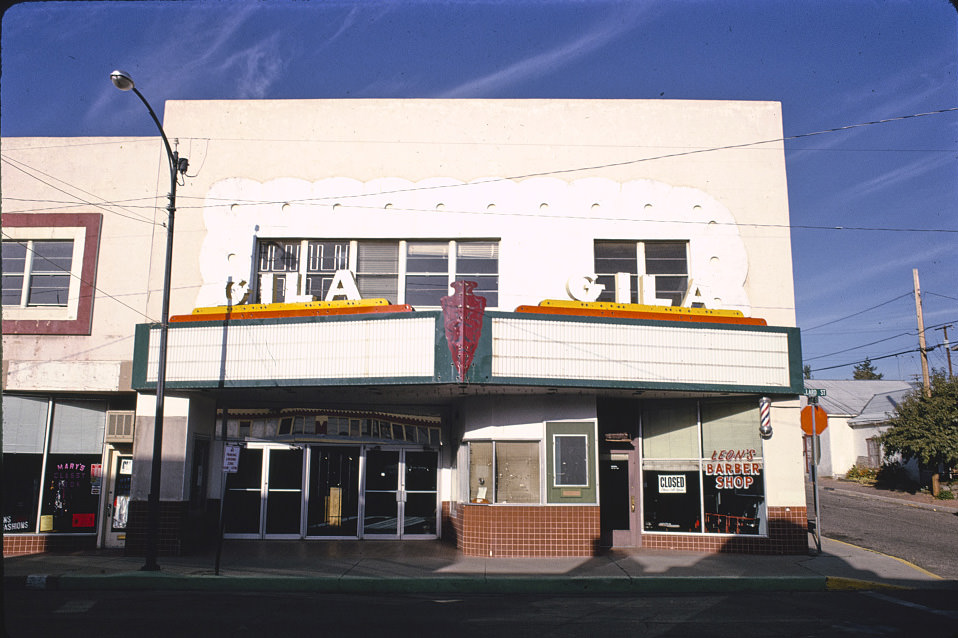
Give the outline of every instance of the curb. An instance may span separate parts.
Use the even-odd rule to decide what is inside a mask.
[[[5,589],[20,589],[74,591],[109,590],[144,591],[257,591],[347,593],[353,594],[376,593],[543,594],[659,594],[756,592],[762,591],[821,592],[829,590],[829,578],[824,576],[769,577],[672,577],[635,578],[545,577],[502,577],[466,578],[453,576],[434,578],[318,577],[300,577],[180,575],[146,574],[137,572],[106,575],[31,575],[24,577],[9,577],[4,579]],[[881,584],[858,581],[857,589],[877,589]]]

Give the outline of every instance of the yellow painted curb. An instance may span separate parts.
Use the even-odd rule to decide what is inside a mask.
[[[944,579],[940,576],[904,559],[867,548],[858,546],[854,544],[835,539],[829,538],[827,540],[870,552],[889,558],[893,559],[918,571],[928,576],[937,580],[942,580]],[[841,579],[845,581],[850,579]]]
[[[888,584],[871,581],[841,577],[826,577],[826,591],[850,591],[873,590],[905,590],[910,588],[902,586]]]

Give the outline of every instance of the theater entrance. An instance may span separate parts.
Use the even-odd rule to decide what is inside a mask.
[[[263,539],[334,538],[345,539],[368,538],[437,538],[439,521],[438,454],[435,450],[397,446],[361,445],[317,445],[295,446],[266,443],[248,443],[240,451],[238,472],[227,475],[224,506],[225,538]]]

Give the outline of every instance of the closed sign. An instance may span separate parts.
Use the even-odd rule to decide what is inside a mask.
[[[685,475],[666,475],[660,474],[658,477],[659,493],[686,493],[686,479]]]

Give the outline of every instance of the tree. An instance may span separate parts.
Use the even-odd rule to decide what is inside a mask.
[[[853,379],[858,380],[879,380],[883,378],[883,373],[878,373],[868,357],[866,357],[864,361],[854,366]]]
[[[947,378],[943,371],[936,371],[932,377],[930,397],[924,397],[921,387],[908,394],[895,410],[895,414],[889,421],[890,428],[882,434],[880,439],[887,453],[900,453],[904,460],[916,459],[920,466],[930,468],[932,472],[932,493],[938,497],[938,465],[952,466],[958,464],[958,377]]]
[[[803,375],[804,379],[812,379],[811,374],[812,372],[811,367],[809,364],[805,364],[803,368]]]

